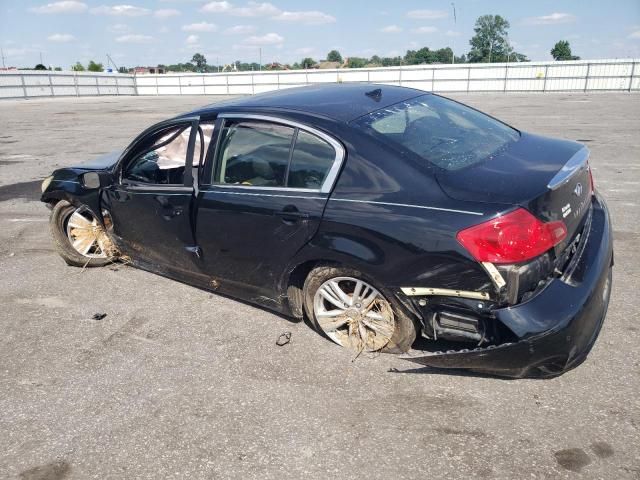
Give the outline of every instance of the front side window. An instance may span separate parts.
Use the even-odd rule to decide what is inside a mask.
[[[176,127],[171,127],[160,132],[153,138],[149,140],[150,146],[130,162],[123,175],[124,179],[139,183],[167,185],[183,185],[189,138],[191,130],[190,126],[183,125]]]
[[[433,95],[424,95],[368,114],[355,121],[354,125],[386,141],[411,151],[428,161],[445,170],[457,170],[480,162],[490,157],[511,143],[520,139],[518,131],[482,113],[453,101]]]
[[[335,149],[328,142],[313,134],[297,128],[263,121],[227,121],[221,133],[214,183],[245,186],[295,188],[317,190],[321,189],[336,158]]]

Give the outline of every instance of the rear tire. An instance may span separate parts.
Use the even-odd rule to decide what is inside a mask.
[[[315,330],[335,343],[355,351],[378,351],[388,353],[404,353],[410,349],[415,340],[417,329],[414,321],[406,314],[397,300],[384,289],[376,287],[374,283],[359,271],[347,268],[321,266],[312,270],[307,277],[303,288],[304,308]]]
[[[53,208],[50,217],[50,229],[56,250],[68,265],[80,267],[100,267],[113,262],[115,251],[103,228],[89,209],[83,206],[77,207],[62,199]],[[69,224],[70,220],[77,223]],[[71,226],[77,224],[77,228]]]

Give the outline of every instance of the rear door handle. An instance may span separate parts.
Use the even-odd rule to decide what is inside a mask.
[[[282,220],[286,222],[294,222],[301,219],[309,219],[309,213],[300,212],[296,206],[292,205],[286,205],[281,211],[275,212],[275,215],[282,217]]]

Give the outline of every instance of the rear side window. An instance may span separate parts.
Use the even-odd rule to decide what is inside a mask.
[[[457,170],[483,161],[520,138],[518,131],[484,114],[453,101],[433,95],[425,95],[373,112],[354,121],[355,126],[402,148],[408,149],[428,161],[445,170]]]
[[[287,186],[293,188],[320,189],[326,178],[335,159],[336,153],[333,147],[324,140],[312,134],[299,130],[297,136],[289,170]]]
[[[226,123],[222,132],[216,177],[215,182],[223,184],[230,184],[251,186],[284,187],[289,160],[289,155],[295,132],[294,128],[266,122],[241,121]]]
[[[301,129],[260,120],[234,120],[225,122],[221,135],[218,150],[214,183],[245,186],[294,188],[316,190],[321,190],[336,159],[336,151],[334,147],[318,136]]]

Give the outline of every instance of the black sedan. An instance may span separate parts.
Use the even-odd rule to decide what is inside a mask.
[[[100,266],[120,259],[149,271],[263,306],[299,318],[306,316],[317,331],[343,347],[361,351],[403,353],[408,360],[433,367],[462,368],[511,377],[557,375],[582,363],[595,341],[608,308],[613,260],[611,229],[606,205],[594,188],[587,149],[578,143],[524,133],[476,110],[440,96],[406,88],[366,84],[340,84],[289,89],[215,104],[154,125],[141,134],[124,150],[78,166],[58,170],[44,181],[42,198],[52,209],[50,226],[58,251],[70,266]],[[430,347],[410,350],[418,336],[434,344]]]

